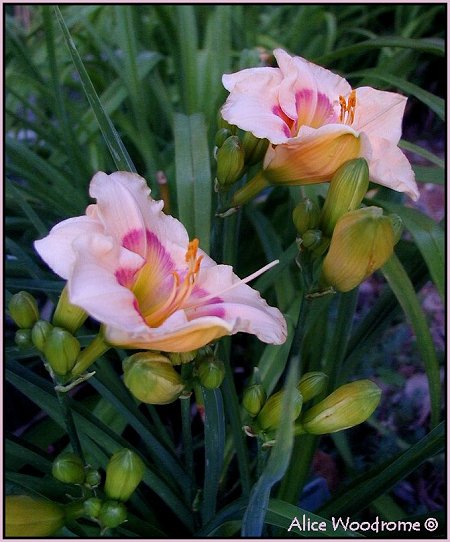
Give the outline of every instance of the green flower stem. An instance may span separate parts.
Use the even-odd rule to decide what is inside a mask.
[[[262,169],[249,181],[244,185],[241,189],[237,190],[233,196],[231,203],[232,207],[239,207],[246,203],[262,191],[262,190],[270,185],[269,181],[264,177]]]
[[[77,454],[82,460],[85,464],[85,459],[77,431],[72,413],[68,401],[69,399],[67,393],[61,392],[55,390],[56,395],[61,408],[61,411],[65,425],[67,433],[69,437],[72,448],[75,454]],[[55,378],[53,378],[55,384],[59,384],[58,383]]]
[[[104,353],[110,348],[110,345],[105,342],[104,337],[101,331],[90,344],[84,349],[82,351],[78,357],[76,363],[71,372],[72,378],[80,375],[85,371]]]
[[[191,426],[191,417],[190,412],[191,402],[190,397],[180,399],[182,427],[182,432],[184,455],[186,470],[191,482],[189,490],[189,502],[192,503],[194,498],[196,488],[195,487],[194,461],[193,452],[193,444]],[[181,369],[181,374],[183,378],[190,367],[183,365]]]

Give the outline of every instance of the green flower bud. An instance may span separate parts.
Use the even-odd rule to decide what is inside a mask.
[[[83,462],[79,456],[71,452],[62,452],[54,461],[52,467],[52,476],[63,483],[72,484],[82,484],[85,479],[85,471]]]
[[[124,382],[126,386],[135,397],[141,401],[150,404],[167,404],[176,400],[182,392],[184,388],[184,383],[180,375],[173,367],[169,359],[163,355],[150,352],[142,352],[133,355],[125,359],[123,363],[124,377]]]
[[[323,262],[321,282],[333,286],[337,291],[346,292],[351,290],[386,263],[393,253],[394,241],[394,233],[390,218],[383,215],[383,210],[377,207],[368,207],[347,213],[339,219],[332,237],[329,250]]]
[[[199,360],[196,367],[196,371],[201,384],[206,388],[211,389],[215,389],[219,387],[224,379],[225,369],[223,362],[212,355],[207,355]]]
[[[32,295],[25,291],[21,291],[13,295],[8,305],[8,309],[11,317],[19,328],[31,328],[39,318],[39,312],[36,300]]]
[[[312,250],[318,247],[321,243],[323,238],[321,230],[308,230],[303,233],[302,239],[302,244],[306,249]]]
[[[260,411],[266,400],[267,396],[263,386],[260,384],[254,384],[246,389],[243,395],[242,404],[245,409],[252,417],[256,417]]]
[[[111,457],[106,468],[106,478],[104,488],[106,495],[111,499],[122,501],[127,501],[142,480],[145,470],[145,465],[138,455],[128,449],[121,449]]]
[[[38,320],[34,325],[31,331],[31,335],[32,341],[34,345],[39,351],[43,352],[45,347],[45,343],[48,335],[53,327],[49,322],[42,320]]]
[[[167,355],[173,365],[177,366],[178,365],[182,365],[190,362],[194,360],[197,355],[198,351],[199,350],[195,350],[195,351],[188,352],[174,353],[167,353]]]
[[[80,352],[80,343],[73,335],[64,329],[55,326],[48,334],[45,342],[44,353],[47,360],[54,372],[58,375],[63,376],[70,372],[73,367]]]
[[[116,528],[127,520],[127,509],[124,504],[118,502],[112,501],[106,501],[102,506],[98,518],[103,528]]]
[[[64,525],[65,515],[62,507],[56,503],[43,499],[31,497],[24,495],[8,495],[5,500],[5,535],[8,537],[47,537],[53,535]]]
[[[369,183],[369,171],[367,163],[364,158],[359,158],[345,162],[336,172],[330,183],[324,205],[322,210],[321,219],[322,229],[326,236],[331,236],[338,219],[346,213],[357,209],[360,205],[368,189]]]
[[[233,135],[231,131],[227,128],[222,128],[217,131],[215,138],[215,144],[219,149],[223,144],[229,137]]]
[[[315,434],[323,434],[332,433],[352,427],[361,423],[368,419],[379,404],[381,397],[381,390],[376,384],[369,380],[359,380],[344,385],[340,387],[316,405],[303,414],[301,421],[302,428],[308,433]]]
[[[15,336],[15,341],[16,345],[20,348],[26,348],[32,346],[32,339],[31,330],[29,329],[20,329],[16,331]]]
[[[320,211],[319,207],[315,201],[305,197],[302,201],[300,201],[294,209],[292,214],[293,222],[299,234],[302,235],[308,230],[316,230],[319,224],[320,218]]]
[[[303,375],[298,384],[297,388],[303,397],[303,401],[306,402],[312,399],[323,392],[325,390],[328,378],[326,374],[322,372],[308,372]]]
[[[85,485],[90,488],[93,489],[99,486],[99,485],[101,481],[101,476],[99,471],[91,467],[90,467],[86,469],[85,474]]]
[[[103,504],[102,500],[96,497],[91,497],[84,501],[83,506],[85,515],[92,519],[96,519],[99,515]]]
[[[263,159],[266,153],[269,143],[267,139],[256,138],[251,132],[246,131],[242,139],[242,146],[244,150],[245,156],[245,162],[249,165],[253,165],[257,163]]]
[[[277,429],[284,414],[282,407],[283,396],[285,392],[284,390],[280,390],[269,398],[259,413],[256,419],[258,426],[265,431],[272,431]],[[303,402],[303,396],[296,390],[294,397],[294,420],[300,415]]]
[[[387,216],[390,219],[394,234],[394,245],[397,244],[401,237],[403,232],[403,222],[400,216],[396,214],[391,214]]]
[[[67,285],[65,286],[60,297],[51,323],[55,326],[63,328],[73,334],[79,329],[87,317],[87,313],[81,308],[73,304],[69,301]]]
[[[241,177],[244,170],[245,162],[245,154],[238,136],[230,136],[217,151],[217,167],[216,178],[219,186],[225,189],[229,187],[237,181]]]

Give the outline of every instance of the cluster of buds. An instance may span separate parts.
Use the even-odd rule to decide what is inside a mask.
[[[215,137],[215,146],[214,155],[217,161],[216,182],[216,189],[223,191],[227,190],[237,181],[242,177],[247,168],[261,161],[265,154],[269,143],[267,139],[260,139],[256,137],[250,132],[243,132],[236,127],[229,124],[219,114],[218,121],[219,128]]]
[[[325,290],[331,288],[336,291],[345,292],[352,290],[375,271],[384,265],[391,256],[395,245],[400,238],[402,231],[402,220],[396,215],[385,216],[382,209],[378,207],[360,207],[369,187],[369,172],[366,160],[362,158],[357,158],[342,165],[333,176],[322,208],[313,200],[305,198],[293,210],[293,221],[298,233],[297,243],[302,254],[311,259],[319,273],[318,280],[320,289]]]

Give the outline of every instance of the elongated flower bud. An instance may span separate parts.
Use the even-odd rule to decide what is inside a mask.
[[[213,355],[206,355],[197,362],[196,370],[200,383],[206,388],[211,389],[215,389],[220,386],[224,378],[225,372],[225,368],[223,363],[220,359],[216,359]]]
[[[55,326],[48,334],[45,342],[44,353],[47,360],[54,372],[58,375],[63,376],[69,373],[75,364],[75,363],[80,351],[80,343],[73,335],[66,330]]]
[[[47,537],[52,535],[64,525],[65,518],[63,508],[54,502],[38,498],[31,497],[24,495],[8,495],[5,500],[5,533],[7,537]]]
[[[31,331],[31,335],[32,341],[34,345],[39,351],[43,352],[45,347],[45,343],[48,336],[53,327],[49,322],[42,320],[38,320],[34,325]]]
[[[123,503],[112,501],[106,501],[102,506],[98,516],[100,523],[103,528],[115,528],[125,522],[127,518],[127,509]]]
[[[283,397],[285,392],[284,390],[280,390],[269,398],[259,413],[256,419],[258,426],[265,431],[273,431],[278,427],[284,414],[282,408]],[[302,395],[296,390],[294,397],[294,420],[300,415],[302,407],[303,401]]]
[[[8,309],[11,317],[18,327],[24,329],[31,328],[39,318],[39,312],[36,300],[32,295],[25,291],[21,291],[13,295],[8,305]]]
[[[368,419],[379,404],[381,397],[381,390],[376,384],[369,380],[359,380],[344,385],[340,387],[327,397],[302,415],[301,424],[306,433],[317,434],[321,434],[332,433],[352,427],[361,423]]]
[[[245,154],[245,160],[246,164],[250,165],[254,165],[263,159],[267,150],[269,142],[267,139],[262,139],[258,138],[251,133],[251,132],[246,131],[242,139],[242,146],[244,150]]]
[[[360,205],[368,189],[369,181],[369,172],[366,160],[362,158],[358,158],[353,160],[348,161],[338,168],[331,181],[322,211],[321,220],[322,229],[327,236],[331,236],[338,219],[346,213],[357,209]]]
[[[238,136],[230,136],[217,151],[217,168],[216,177],[219,187],[226,189],[236,182],[241,176],[244,170],[245,162],[245,154]]]
[[[332,286],[337,290],[343,292],[350,291],[383,265],[392,256],[394,244],[394,234],[390,218],[383,215],[382,209],[375,207],[369,207],[350,212],[340,218],[334,231],[329,250],[324,260],[321,281],[326,284]]]
[[[304,374],[298,383],[297,388],[303,397],[303,401],[306,402],[312,399],[324,391],[327,383],[328,377],[325,373],[321,372],[309,372]]]
[[[243,396],[242,405],[245,409],[252,417],[256,417],[260,411],[266,400],[266,393],[262,384],[254,384],[245,390]]]
[[[149,352],[141,352],[133,355],[124,360],[123,365],[125,385],[136,398],[145,403],[152,404],[167,404],[176,400],[184,389],[184,384],[180,375],[173,367],[169,359],[163,355]]]
[[[69,301],[67,285],[65,286],[59,299],[52,321],[53,325],[65,329],[71,333],[75,333],[87,318],[87,313],[81,308],[73,304]]]
[[[79,456],[71,452],[62,452],[54,461],[52,467],[52,476],[63,483],[74,484],[82,484],[85,479],[85,471],[83,462]]]
[[[104,489],[107,496],[111,499],[125,502],[128,500],[142,480],[145,470],[145,466],[140,457],[131,450],[127,449],[121,449],[111,457],[106,468],[106,477]]]
[[[308,230],[313,230],[318,227],[320,220],[320,210],[316,202],[308,198],[303,198],[293,210],[292,216],[294,224],[299,234],[302,235]]]

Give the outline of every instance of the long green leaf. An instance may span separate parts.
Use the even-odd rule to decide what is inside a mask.
[[[434,427],[438,422],[440,417],[441,401],[440,369],[431,334],[424,314],[411,282],[406,272],[401,263],[394,254],[382,268],[383,273],[391,288],[395,294],[406,315],[412,326],[417,338],[417,347],[423,359],[428,380],[431,405],[431,425]]]
[[[428,150],[418,145],[412,143],[408,141],[401,139],[399,143],[399,147],[416,154],[428,160],[435,165],[442,169],[446,168],[445,167],[445,161],[434,154]]]

